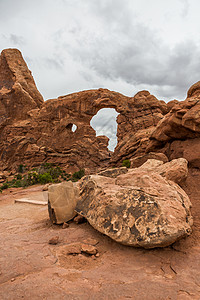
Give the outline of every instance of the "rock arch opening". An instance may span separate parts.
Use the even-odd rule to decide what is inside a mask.
[[[74,123],[69,123],[66,127],[66,129],[71,130],[69,131],[75,132],[77,128],[77,125],[73,124]]]
[[[118,125],[116,119],[119,113],[118,114],[114,108],[103,108],[98,111],[96,115],[94,115],[90,122],[91,127],[96,131],[96,136],[101,136],[103,135],[108,137],[109,139],[108,149],[113,152],[115,148],[117,145],[117,127]]]

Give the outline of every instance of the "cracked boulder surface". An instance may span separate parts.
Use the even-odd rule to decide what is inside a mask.
[[[150,159],[139,168],[129,169],[127,173],[119,175],[115,178],[97,175],[90,175],[83,178],[79,183],[80,189],[80,198],[77,203],[75,210],[87,219],[90,224],[97,230],[110,237],[114,240],[125,245],[148,248],[165,247],[190,234],[193,221],[190,210],[191,203],[187,195],[175,181],[181,182],[185,180],[188,172],[187,167],[187,161],[182,158],[171,161],[165,164],[161,161]]]
[[[19,299],[65,299],[86,300],[90,299],[101,300],[105,299],[164,300],[168,299],[175,300],[199,300],[200,290],[200,194],[199,186],[200,178],[200,171],[190,169],[185,182],[182,186],[189,196],[192,203],[192,213],[194,220],[193,233],[189,236],[178,241],[171,246],[163,248],[146,249],[125,246],[117,243],[108,237],[100,233],[87,223],[80,224],[70,223],[68,228],[64,229],[60,226],[50,224],[47,207],[23,203],[14,203],[14,199],[26,198],[35,199],[42,201],[44,197],[43,187],[39,186],[23,189],[10,189],[3,192],[0,197],[0,234],[1,238],[0,257],[0,299],[4,300]],[[80,253],[74,254],[74,246],[81,243],[94,245],[98,250],[99,258],[88,256]],[[51,245],[47,242],[55,236],[59,236],[59,244]],[[68,255],[69,249],[73,249],[73,255]]]
[[[33,167],[45,162],[59,164],[69,170],[77,170],[83,167],[90,172],[94,172],[98,169],[106,167],[110,162],[114,165],[120,164],[124,158],[144,154],[146,148],[149,142],[148,138],[157,124],[170,109],[164,101],[160,101],[154,96],[147,91],[142,91],[138,93],[133,97],[127,97],[119,93],[103,89],[84,91],[44,101],[37,89],[32,76],[19,50],[15,49],[7,49],[2,51],[0,58],[0,169],[15,169],[20,164],[24,164],[29,167]],[[118,144],[113,154],[108,149],[108,138],[104,136],[96,136],[95,130],[90,126],[90,122],[93,116],[102,108],[114,108],[119,114],[117,118],[118,128],[117,134]],[[74,133],[72,130],[73,124],[78,126]]]

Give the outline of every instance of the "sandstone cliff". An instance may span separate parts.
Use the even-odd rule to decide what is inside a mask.
[[[25,164],[32,167],[40,164],[43,162],[53,162],[61,165],[68,170],[75,170],[81,168],[85,168],[91,171],[96,171],[98,168],[107,166],[110,162],[114,165],[119,165],[124,158],[131,157],[136,155],[145,153],[146,148],[149,143],[149,137],[157,124],[169,110],[167,104],[163,101],[159,101],[147,91],[138,92],[134,97],[126,97],[121,94],[104,89],[92,90],[80,92],[50,100],[44,102],[36,87],[30,72],[19,51],[15,49],[9,49],[2,51],[0,59],[0,117],[1,121],[0,126],[0,155],[1,163],[0,168],[5,169],[11,169],[16,168],[20,164]],[[115,150],[114,154],[107,149],[108,142],[108,138],[104,136],[96,137],[96,133],[90,125],[91,118],[102,108],[115,108],[119,114],[117,119],[118,125],[118,144]],[[72,133],[72,127],[73,123],[77,126],[77,130]]]
[[[120,166],[123,159],[136,157],[149,152],[162,152],[170,159],[185,157],[189,162],[189,166],[199,167],[200,145],[200,81],[193,85],[188,91],[187,100],[180,102],[174,100],[166,103],[157,99],[147,91],[138,92],[134,97],[127,97],[119,93],[103,89],[83,91],[45,101],[37,89],[33,78],[19,50],[15,49],[2,50],[0,58],[0,170],[7,170],[16,169],[19,164],[24,164],[31,167],[47,162],[59,164],[68,171],[74,171],[84,167],[89,172],[95,172],[99,169],[111,166]],[[101,108],[114,108],[119,114],[117,118],[118,128],[117,132],[118,144],[113,154],[107,149],[108,143],[108,138],[104,136],[96,137],[95,130],[89,125],[92,118]],[[76,132],[71,131],[74,123],[77,127]]]
[[[172,108],[170,112],[161,120],[152,133],[150,137],[151,141],[146,151],[157,151],[165,153],[168,157],[170,159],[181,157],[187,158],[190,167],[200,167],[200,100],[200,81],[191,86],[191,87],[188,91],[186,100],[175,104]]]

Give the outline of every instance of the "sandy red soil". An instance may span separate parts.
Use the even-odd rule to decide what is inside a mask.
[[[200,299],[200,191],[199,187],[200,175],[197,171],[192,171],[183,187],[189,195],[193,204],[192,212],[194,217],[193,233],[190,237],[180,240],[170,247],[159,249],[147,250],[120,245],[96,231],[87,223],[80,224],[70,223],[69,227],[64,229],[60,226],[52,225],[48,218],[47,206],[19,203],[15,203],[13,199],[28,197],[29,199],[44,200],[46,194],[42,191],[42,187],[38,186],[23,190],[18,189],[5,191],[0,196],[0,238],[1,242],[0,253],[0,299],[16,299],[82,299],[106,299],[110,300],[117,299],[125,299],[174,300]],[[101,256],[97,258],[80,254],[75,256],[67,254],[67,248],[70,244],[82,242],[89,238],[98,240],[97,248]],[[55,245],[49,245],[48,240],[55,236],[59,236],[59,243]]]

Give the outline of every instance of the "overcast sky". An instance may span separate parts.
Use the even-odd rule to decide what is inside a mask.
[[[158,98],[167,101],[174,99],[185,100],[187,89],[194,83],[200,80],[199,66],[200,62],[200,0],[194,0],[49,0],[0,0],[0,41],[1,49],[13,47],[20,49],[33,75],[39,90],[45,99],[54,98],[77,91],[88,89],[103,87],[120,92],[128,96],[133,96],[140,90],[146,89]]]
[[[105,87],[132,97],[138,90],[147,89],[158,98],[168,101],[172,99],[184,100],[186,96],[186,92],[191,85],[200,79],[199,71],[200,57],[200,20],[199,16],[200,6],[200,0],[66,0],[0,0],[0,41],[1,49],[15,47],[21,50],[33,74],[38,87],[45,99],[53,98],[76,91],[94,88]]]

